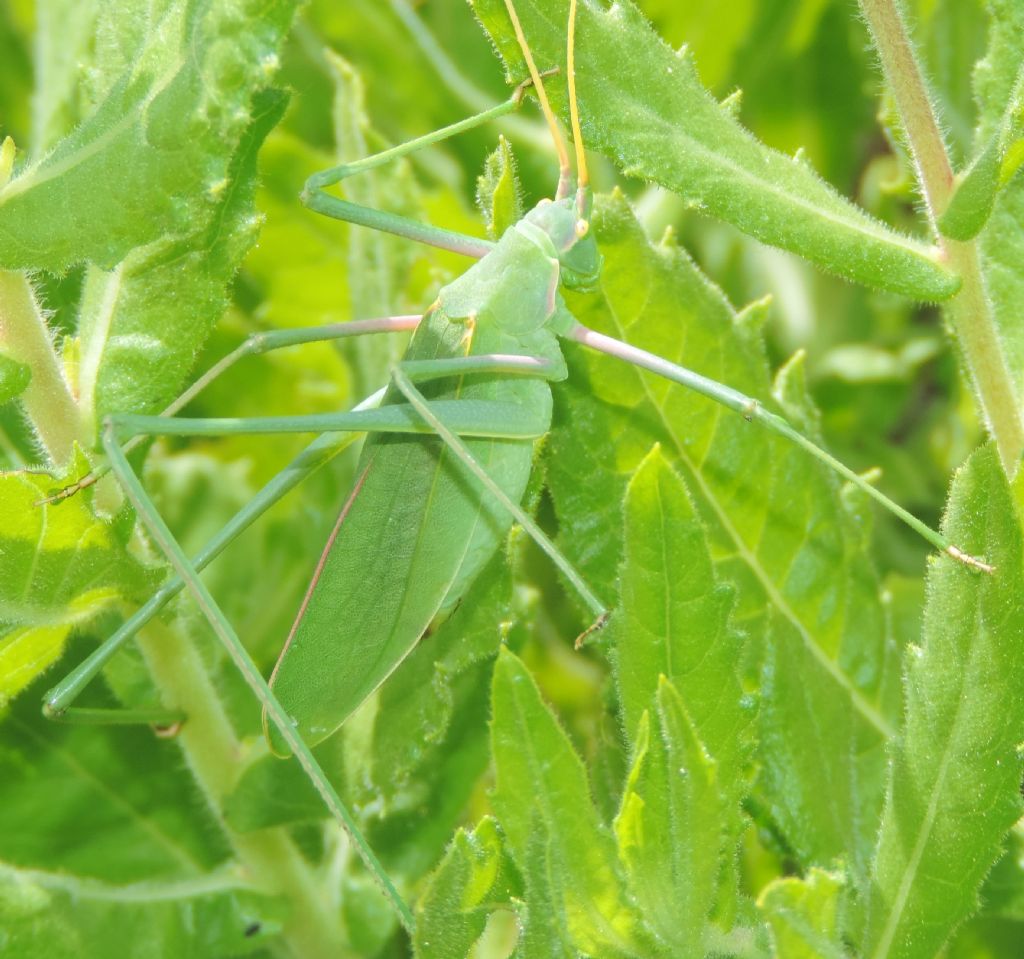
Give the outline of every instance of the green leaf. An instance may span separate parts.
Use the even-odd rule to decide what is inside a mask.
[[[0,354],[0,406],[21,394],[29,384],[32,378],[31,367],[4,354]]]
[[[440,864],[431,877],[416,906],[416,929],[413,943],[416,956],[426,959],[465,959],[481,935],[496,904],[508,898],[509,865],[505,860],[501,838],[493,819],[485,818],[470,832],[459,829]]]
[[[69,481],[38,473],[12,472],[0,475],[0,511],[6,517],[0,532],[0,706],[23,689],[58,658],[72,629],[83,624],[116,601],[141,595],[153,579],[125,550],[118,527],[97,519],[90,510],[86,497],[79,495],[59,504],[41,504],[42,500],[60,490]],[[76,478],[89,470],[82,458],[76,459],[68,476]]]
[[[514,860],[527,881],[527,902],[532,906],[544,892],[554,927],[547,930],[550,943],[563,942],[584,953],[613,957],[650,955],[647,936],[626,890],[611,835],[596,813],[590,794],[585,769],[564,731],[544,703],[530,674],[512,652],[502,649],[495,668],[493,690],[492,748],[496,772],[493,804]],[[541,874],[550,887],[546,890],[530,889],[530,877]]]
[[[734,603],[734,590],[717,582],[703,528],[683,483],[657,446],[643,460],[627,485],[625,501],[624,556],[621,573],[621,607],[610,623],[624,724],[628,735],[633,736],[643,712],[655,709],[655,695],[666,678],[682,696],[694,733],[722,769],[720,787],[737,800],[742,791],[741,768],[749,748],[752,699],[745,696],[737,666],[742,661],[742,639],[727,623]]]
[[[628,880],[647,919],[672,956],[702,957],[706,954],[705,933],[719,889],[720,872],[730,837],[737,833],[738,806],[731,807],[718,782],[718,766],[704,746],[678,692],[668,679],[661,677],[650,725],[645,713],[638,730],[635,761],[628,779],[615,829],[621,855],[627,869]]]
[[[944,299],[957,291],[960,281],[941,266],[932,250],[883,226],[831,189],[807,166],[766,147],[747,132],[701,85],[690,57],[676,54],[658,37],[629,0],[623,0],[606,9],[591,0],[580,3],[576,71],[584,138],[590,147],[610,155],[627,174],[654,181],[679,194],[689,204],[723,220],[769,244],[793,251],[832,272],[876,288],[893,290],[923,300]],[[535,59],[544,68],[556,65],[564,72],[568,4],[523,0],[516,6]],[[476,0],[473,8],[498,47],[513,81],[527,75],[504,4],[497,0]],[[560,83],[551,83],[551,95],[564,104]]]
[[[993,575],[983,575],[943,559],[930,569],[922,646],[907,651],[905,731],[893,748],[888,794],[872,872],[862,950],[864,957],[898,959],[934,956],[960,922],[978,909],[977,888],[997,857],[1006,832],[1021,815],[1021,743],[1024,739],[1024,676],[1019,644],[1024,631],[1021,517],[1024,510],[1024,483],[1019,478],[1009,490],[992,447],[979,450],[955,477],[944,527],[946,536],[974,555],[983,555],[997,568]]]
[[[390,802],[410,787],[411,778],[429,776],[429,767],[440,759],[437,753],[444,752],[456,710],[469,704],[505,634],[511,617],[512,584],[506,550],[501,550],[473,583],[470,592],[448,618],[422,640],[378,693],[374,722],[370,779],[372,793]],[[459,681],[468,674],[469,685]]]
[[[982,230],[992,211],[1000,183],[1002,159],[998,137],[992,137],[968,168],[958,177],[959,181],[949,205],[938,219],[938,226],[943,235],[958,241],[966,241],[972,239]]]
[[[523,206],[515,159],[510,145],[504,136],[499,136],[499,146],[487,157],[483,173],[477,179],[476,195],[477,203],[492,238],[497,238],[523,217]]]
[[[36,81],[32,102],[33,106],[32,151],[34,157],[42,157],[61,139],[76,127],[95,104],[91,99],[96,69],[97,44],[95,40],[95,28],[101,5],[97,0],[37,0],[35,4],[37,17],[34,54]],[[109,2],[106,6],[123,8],[125,3]]]
[[[255,239],[259,223],[253,208],[257,152],[266,134],[279,121],[288,100],[279,91],[268,90],[256,96],[249,125],[214,202],[192,221],[193,230],[134,249],[111,273],[91,267],[86,276],[80,315],[81,359],[79,372],[81,413],[85,432],[94,436],[105,413],[158,411],[178,394],[199,350],[225,309],[227,286]]]
[[[1024,824],[1018,822],[1008,835],[1005,849],[1001,857],[987,877],[981,895],[983,906],[983,913],[988,916],[1000,917],[1024,922]]]
[[[1018,320],[1020,303],[1024,300],[1024,234],[1019,227],[1024,218],[1024,179],[1017,174],[998,192],[991,214],[978,240],[983,258],[986,290],[1006,353],[1010,370],[1019,391],[1024,387],[1024,330]],[[979,108],[979,122],[975,140],[980,144],[997,138],[1009,105],[1015,96],[1020,110],[1020,73],[1024,50],[1020,39],[1024,34],[1024,8],[1010,0],[996,0],[988,5],[990,17],[989,46],[985,59],[979,62],[974,73],[975,90]]]
[[[223,800],[222,811],[226,821],[233,830],[242,833],[283,825],[316,821],[326,818],[328,814],[323,800],[295,758],[281,759],[261,748],[259,755],[246,768],[235,787]],[[337,789],[341,787],[341,778],[338,771],[344,767],[340,753],[342,743],[339,738],[332,738],[317,746],[314,755]]]
[[[556,386],[556,418],[547,470],[559,521],[560,544],[603,596],[614,596],[622,546],[620,528],[608,522],[609,503],[621,502],[628,479],[655,442],[684,480],[705,528],[716,579],[737,589],[733,617],[753,638],[765,637],[771,622],[786,635],[801,670],[793,676],[845,717],[841,726],[857,741],[859,770],[851,775],[846,747],[834,740],[829,725],[819,729],[821,767],[800,761],[808,736],[807,715],[793,712],[779,683],[768,683],[760,705],[766,800],[785,816],[784,833],[818,862],[849,854],[859,843],[861,860],[869,854],[874,832],[866,827],[882,804],[883,744],[893,728],[893,719],[879,708],[886,660],[886,623],[878,583],[865,551],[864,518],[847,504],[834,474],[814,464],[804,452],[709,401],[621,362],[580,349],[569,352],[571,379]],[[600,285],[593,295],[572,297],[569,305],[582,323],[700,372],[771,405],[772,387],[759,333],[740,321],[723,296],[672,243],[650,244],[621,196],[600,201],[593,225],[606,261]],[[862,810],[845,828],[865,830],[838,837],[834,828],[819,834],[819,825],[833,822],[832,804]],[[746,677],[756,675],[765,650],[759,641],[739,665]],[[818,814],[808,821],[802,795],[810,797]],[[824,776],[839,792],[828,796],[819,787]],[[779,741],[793,744],[789,752],[774,751]],[[813,424],[813,416],[805,409],[798,418]],[[793,393],[792,374],[782,380]]]
[[[414,245],[381,231],[346,224],[349,300],[352,316],[359,318],[390,315],[395,312],[395,300],[401,285],[401,271],[411,257],[409,249]],[[365,111],[365,94],[361,76],[345,59],[328,51],[327,62],[334,87],[333,114],[337,162],[352,162],[365,158],[373,152],[367,143],[373,132]],[[351,343],[358,392],[365,393],[377,388],[386,381],[391,368],[403,353],[401,338],[391,336],[382,338],[364,337]],[[404,171],[400,164],[389,171],[366,171],[344,182],[343,193],[350,202],[375,209],[396,210],[395,187]]]
[[[293,18],[298,0],[231,0],[193,3],[173,0],[151,15],[142,12],[146,5],[127,0],[117,7],[134,24],[146,24],[145,40],[135,49],[124,43],[128,60],[123,73],[91,115],[51,151],[25,169],[0,192],[0,264],[9,269],[43,268],[58,273],[83,260],[110,270],[135,249],[174,234],[191,234],[197,222],[207,224],[216,217],[230,183],[229,164],[252,119],[253,94],[266,87],[276,67],[280,43]]]
[[[847,954],[841,943],[841,931],[838,919],[840,896],[844,884],[840,876],[815,868],[803,879],[790,878],[774,880],[762,893],[757,903],[766,915],[772,930],[776,955],[788,959],[845,959]]]
[[[436,862],[486,761],[486,701],[481,693],[510,612],[511,583],[507,557],[502,550],[487,566],[457,609],[421,642],[338,735],[315,747],[315,755],[340,788],[346,778],[350,783],[348,797],[358,807],[373,805],[386,819],[376,838],[398,854],[403,869],[417,876]],[[323,801],[294,760],[285,761],[263,754],[250,764],[225,804],[225,816],[239,832],[327,817]]]

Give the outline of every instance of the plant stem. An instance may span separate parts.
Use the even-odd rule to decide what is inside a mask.
[[[0,342],[15,360],[30,366],[32,378],[21,398],[25,410],[46,453],[55,466],[64,466],[72,458],[78,426],[78,411],[52,343],[45,319],[37,303],[28,277],[25,273],[0,270]]]
[[[937,229],[937,218],[944,212],[954,192],[954,174],[927,88],[896,0],[860,0],[888,83],[892,88],[927,208],[929,220],[946,259],[962,280],[961,291],[948,303],[947,314],[956,337],[987,428],[995,440],[1004,469],[1013,477],[1024,449],[1024,429],[1019,410],[1014,383],[1002,349],[985,286],[983,269],[976,241],[962,243],[942,238]]]
[[[234,832],[221,815],[222,803],[235,785],[242,768],[242,747],[194,645],[177,631],[155,621],[138,638],[150,672],[167,705],[185,712],[188,717],[177,737],[189,767],[247,873],[258,886],[284,899],[290,906],[283,933],[292,954],[303,959],[337,959],[347,954],[344,945],[346,940],[338,917],[330,910],[310,865],[306,862],[283,827],[244,833]]]

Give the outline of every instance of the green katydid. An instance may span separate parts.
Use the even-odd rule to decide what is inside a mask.
[[[479,261],[446,287],[423,317],[402,316],[304,330],[260,333],[214,367],[160,417],[116,415],[105,423],[103,441],[110,465],[176,573],[142,609],[46,698],[51,715],[71,717],[70,702],[116,650],[186,586],[263,704],[266,732],[276,752],[295,754],[332,812],[355,837],[357,846],[408,927],[412,917],[308,748],[333,733],[406,657],[436,616],[461,599],[515,520],[536,540],[579,594],[599,626],[608,616],[607,607],[519,505],[533,467],[534,445],[551,425],[551,382],[567,376],[559,337],[604,352],[681,384],[786,437],[870,495],[950,557],[985,571],[985,563],[965,554],[751,398],[685,368],[580,325],[565,306],[560,287],[585,291],[598,281],[602,262],[589,225],[593,201],[579,126],[573,62],[576,0],[571,0],[567,44],[567,82],[577,174],[574,187],[569,153],[545,93],[543,80],[520,28],[512,0],[505,1],[531,76],[508,101],[445,129],[352,164],[311,176],[302,200],[315,212],[476,257]],[[361,207],[326,192],[328,186],[517,109],[527,85],[533,85],[558,151],[560,171],[555,199],[542,201],[494,243],[413,222],[396,215]],[[356,432],[368,432],[353,490],[343,508],[268,686],[198,575],[241,531],[347,441]],[[395,368],[389,387],[348,413],[237,420],[192,420],[170,416],[229,366],[248,354],[319,340],[415,329],[406,357]],[[323,434],[237,514],[195,559],[186,558],[125,459],[124,450],[143,435],[208,435],[311,431]]]

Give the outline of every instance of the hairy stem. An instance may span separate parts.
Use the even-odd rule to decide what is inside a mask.
[[[892,87],[934,233],[941,244],[948,263],[962,278],[962,289],[947,305],[947,316],[961,348],[964,362],[987,428],[996,441],[1003,467],[1011,477],[1015,472],[1024,447],[1024,431],[1014,385],[998,336],[994,316],[986,291],[980,253],[975,241],[963,243],[941,238],[936,227],[937,219],[946,209],[954,190],[954,174],[931,100],[896,0],[860,0],[888,83]]]
[[[177,737],[189,766],[245,870],[257,886],[284,899],[290,905],[283,934],[293,955],[307,959],[337,959],[346,955],[343,931],[337,916],[329,909],[312,869],[283,828],[267,829],[244,834],[233,831],[220,814],[223,802],[236,783],[242,767],[242,747],[194,645],[177,631],[154,621],[138,639],[151,674],[168,706],[183,710],[188,716]]]
[[[25,273],[0,270],[0,343],[13,358],[29,366],[32,378],[21,398],[24,408],[43,447],[51,462],[57,466],[64,466],[71,458],[78,429],[78,414],[76,405],[52,342],[45,318],[37,302],[29,280]]]

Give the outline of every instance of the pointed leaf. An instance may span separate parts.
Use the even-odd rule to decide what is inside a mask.
[[[839,901],[842,885],[842,877],[813,868],[805,879],[788,878],[775,880],[761,894],[757,904],[766,914],[772,930],[776,955],[788,959],[846,959],[847,954],[842,945],[840,925],[838,921]]]
[[[501,135],[498,147],[487,157],[483,173],[478,177],[476,191],[477,201],[491,237],[497,239],[523,216],[523,204],[516,169],[515,157],[507,140]]]
[[[509,864],[505,862],[502,841],[493,819],[484,818],[472,832],[458,830],[443,860],[431,877],[416,907],[417,924],[414,939],[415,956],[425,959],[464,959],[483,932],[488,919],[497,904],[508,897]]]
[[[595,811],[583,765],[570,741],[544,703],[530,674],[513,654],[502,649],[494,672],[492,738],[496,775],[493,803],[517,865],[527,878],[527,904],[535,902],[541,890],[530,890],[529,878],[538,867],[551,887],[546,890],[552,917],[577,950],[609,957],[648,955],[644,931],[624,885],[612,838]]]
[[[0,704],[9,700],[58,659],[71,628],[84,623],[117,600],[137,597],[152,580],[137,561],[126,553],[118,528],[95,517],[81,494],[59,504],[40,504],[41,500],[60,490],[69,480],[25,472],[12,472],[0,475],[0,511],[6,519],[0,529]],[[80,457],[67,475],[76,478],[89,470]]]
[[[705,955],[705,933],[718,892],[720,870],[728,838],[737,832],[738,807],[731,809],[718,784],[718,764],[708,755],[676,689],[663,677],[659,685],[650,733],[646,721],[641,722],[634,763],[615,828],[628,879],[647,920],[666,945],[669,955],[699,959]]]
[[[621,574],[621,608],[613,617],[610,630],[614,643],[617,678],[627,734],[633,736],[641,713],[655,708],[655,695],[663,679],[670,681],[681,696],[698,737],[721,769],[720,788],[738,801],[742,791],[741,768],[749,743],[753,700],[745,696],[737,667],[742,657],[742,640],[727,623],[735,599],[732,589],[717,583],[703,527],[682,481],[663,456],[660,447],[654,447],[630,479],[625,498],[624,556]]]
[[[906,703],[905,731],[893,749],[889,788],[872,874],[862,954],[870,959],[914,959],[934,956],[960,922],[978,909],[977,888],[997,857],[1005,834],[1021,814],[1021,744],[1024,740],[1024,665],[1019,641],[1024,632],[1024,554],[1020,525],[1024,509],[1024,482],[1019,478],[1010,491],[993,448],[980,449],[955,476],[945,523],[946,535],[996,566],[994,575],[981,574],[943,559],[930,569],[922,646],[908,651],[905,679]]]

